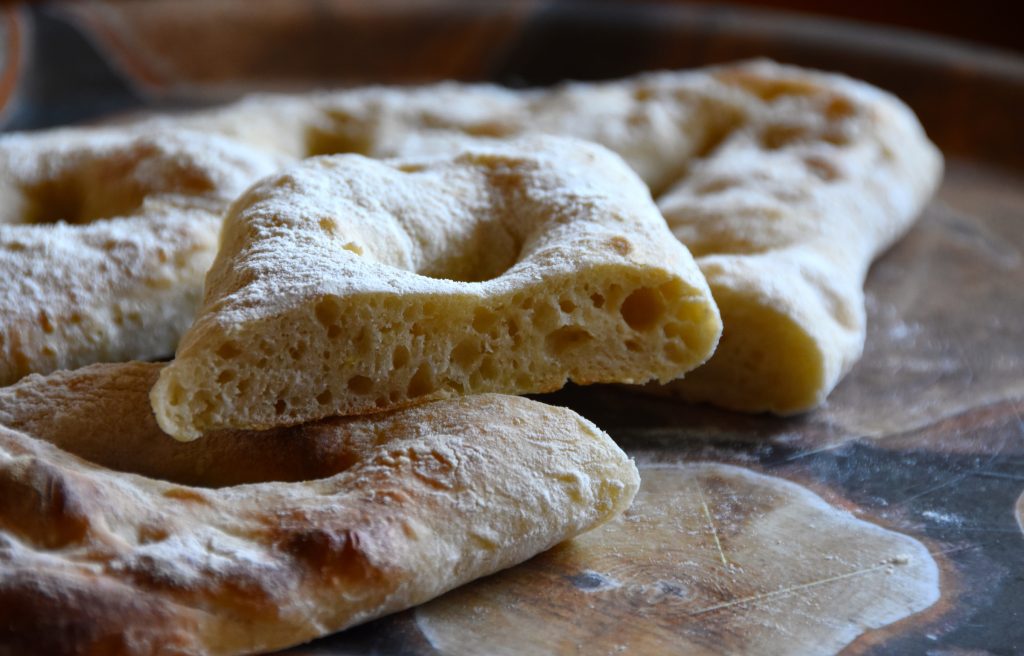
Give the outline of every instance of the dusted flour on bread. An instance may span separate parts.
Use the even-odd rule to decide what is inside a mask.
[[[177,438],[192,439],[209,430],[227,427],[268,428],[335,414],[361,414],[450,396],[488,392],[528,393],[555,390],[570,380],[580,383],[670,381],[703,362],[712,352],[721,328],[716,307],[688,251],[672,237],[643,184],[621,159],[600,146],[564,138],[539,137],[510,142],[464,141],[461,154],[378,162],[355,155],[314,158],[261,182],[236,202],[226,218],[221,249],[209,275],[204,308],[151,394],[160,426]]]
[[[635,466],[607,435],[574,413],[517,397],[485,395],[448,400],[386,414],[342,419],[260,433],[219,432],[187,445],[171,440],[155,425],[146,394],[163,365],[127,363],[31,377],[0,391],[0,542],[0,608],[5,646],[16,653],[235,654],[270,651],[307,641],[425,601],[470,580],[513,565],[616,516],[628,507],[640,483]],[[167,481],[111,470],[68,453],[93,454],[120,469],[171,479]],[[181,479],[206,487],[186,487]]]
[[[296,156],[353,151],[375,157],[429,155],[457,151],[466,136],[512,137],[535,132],[572,136],[597,142],[620,154],[649,186],[678,238],[694,252],[722,310],[725,332],[716,354],[707,364],[667,388],[647,387],[740,410],[791,413],[819,405],[860,356],[866,334],[862,285],[868,264],[907,229],[935,189],[941,175],[941,157],[910,110],[890,94],[852,79],[763,60],[693,70],[646,73],[620,80],[563,83],[547,89],[512,90],[488,84],[441,83],[417,87],[371,87],[295,96],[260,96],[223,108],[172,120],[196,129],[222,132],[262,147]]]
[[[93,362],[170,357],[201,301],[203,279],[215,253],[222,210],[254,180],[277,169],[282,159],[214,135],[173,131],[125,131],[83,128],[0,136],[0,345],[0,385],[10,384],[28,373],[79,367]]]
[[[892,95],[853,79],[765,63],[712,71],[714,81],[737,92],[746,117],[706,156],[692,162],[687,176],[657,200],[674,234],[693,251],[723,315],[724,333],[715,355],[699,369],[662,390],[740,410],[790,413],[817,407],[860,357],[867,332],[863,285],[870,262],[906,232],[934,192],[941,177],[942,158],[911,111]]]

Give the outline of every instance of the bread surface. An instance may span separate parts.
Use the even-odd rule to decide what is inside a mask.
[[[0,642],[17,653],[228,654],[266,651],[300,643],[421,602],[472,579],[512,565],[615,516],[628,506],[640,482],[633,464],[604,433],[574,413],[517,397],[486,395],[442,401],[392,413],[324,422],[263,433],[220,432],[188,445],[175,442],[159,431],[145,397],[162,364],[126,363],[30,377],[0,392]],[[117,467],[118,471],[81,459],[72,452]]]
[[[911,111],[893,95],[846,77],[761,60],[682,71],[644,73],[620,80],[564,83],[544,89],[512,90],[488,84],[442,83],[417,87],[372,87],[295,96],[262,96],[183,119],[190,128],[220,132],[292,156],[352,151],[374,157],[434,155],[459,149],[465,136],[509,138],[532,133],[565,135],[595,141],[620,154],[648,185],[678,239],[693,250],[723,312],[724,336],[713,359],[669,388],[650,386],[649,390],[749,411],[796,412],[818,406],[861,355],[866,332],[862,285],[869,263],[909,228],[933,193],[941,177],[942,159]],[[287,113],[297,118],[281,130],[273,117]]]
[[[691,163],[687,176],[657,200],[675,236],[692,250],[722,312],[724,334],[714,356],[699,369],[659,390],[739,410],[790,413],[808,410],[822,403],[862,354],[867,331],[863,284],[871,262],[909,229],[936,189],[942,174],[942,155],[927,138],[913,113],[893,95],[849,78],[763,62],[714,72],[717,82],[739,91],[745,118],[713,151]]]
[[[201,299],[203,279],[215,253],[222,210],[254,180],[279,168],[282,158],[212,135],[178,131],[150,132],[87,128],[0,136],[0,333],[0,385],[10,384],[28,373],[79,367],[93,362],[160,358],[172,355],[179,339],[192,320]]]
[[[268,428],[332,415],[368,413],[445,397],[486,392],[521,393],[552,391],[572,380],[578,383],[672,381],[710,356],[722,326],[704,281],[685,248],[672,237],[643,184],[617,156],[597,145],[557,137],[533,137],[511,142],[463,140],[457,155],[377,161],[351,155],[314,158],[261,182],[236,203],[226,218],[221,249],[207,279],[207,295],[199,317],[151,393],[159,424],[178,439],[193,439],[207,431],[222,428]]]

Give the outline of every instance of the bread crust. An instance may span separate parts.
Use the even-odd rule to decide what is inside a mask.
[[[346,419],[259,434],[221,432],[187,445],[162,435],[149,410],[145,394],[163,365],[128,362],[28,378],[0,391],[0,632],[5,646],[41,653],[174,654],[230,654],[266,651],[297,644],[421,602],[472,579],[515,564],[567,538],[601,524],[627,508],[640,482],[634,465],[604,433],[574,413],[517,397],[485,395],[426,404],[394,413]],[[197,487],[140,476],[130,470],[213,487]],[[92,456],[126,471],[115,471],[68,453]]]
[[[914,114],[893,95],[846,77],[760,60],[685,71],[645,73],[621,80],[565,83],[544,89],[512,90],[492,85],[447,83],[405,88],[373,87],[301,96],[264,96],[182,119],[191,128],[221,132],[293,156],[352,151],[375,157],[450,153],[466,135],[509,138],[532,133],[565,135],[595,141],[620,154],[650,187],[678,239],[693,250],[723,312],[725,335],[716,355],[706,365],[667,387],[650,386],[646,389],[746,411],[798,412],[819,405],[861,355],[866,334],[862,280],[871,261],[907,230],[939,184],[943,158],[924,133]],[[267,118],[289,112],[300,118],[286,131],[266,129]]]
[[[909,108],[890,94],[851,78],[763,62],[712,71],[715,81],[735,91],[747,117],[710,154],[692,163],[687,176],[657,200],[675,236],[692,249],[721,310],[725,329],[716,354],[701,368],[659,390],[739,410],[792,414],[820,405],[862,354],[867,331],[863,284],[870,263],[909,229],[941,181],[943,159]]]
[[[314,158],[259,183],[234,205],[225,220],[221,249],[209,275],[203,309],[151,394],[159,425],[179,439],[194,439],[207,430],[222,428],[262,428],[299,423],[323,416],[374,412],[450,396],[485,392],[524,393],[554,391],[571,379],[577,383],[669,381],[700,364],[711,354],[721,329],[716,307],[689,253],[668,231],[645,186],[620,158],[600,146],[572,139],[542,136],[506,141],[462,139],[457,154],[379,161],[352,155]]]
[[[283,159],[210,134],[150,131],[140,132],[85,128],[0,136],[0,187],[4,200],[0,213],[0,339],[0,385],[10,384],[28,373],[77,367],[94,362],[167,357],[172,354],[180,337],[193,318],[201,297],[203,278],[215,252],[222,210],[252,181],[277,169]]]

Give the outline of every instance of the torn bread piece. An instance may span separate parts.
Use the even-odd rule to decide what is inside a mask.
[[[711,355],[722,327],[708,288],[686,249],[671,235],[644,185],[620,158],[598,145],[565,138],[536,137],[510,142],[465,143],[462,152],[451,156],[381,162],[353,155],[313,158],[259,183],[235,203],[225,220],[221,249],[208,277],[206,299],[199,316],[151,393],[160,427],[181,440],[220,428],[263,429],[327,416],[373,412],[451,396],[489,392],[526,393],[556,390],[567,383],[670,381],[698,365]]]
[[[422,602],[473,579],[521,562],[561,541],[601,524],[626,510],[640,483],[635,466],[607,435],[571,411],[517,397],[485,395],[446,400],[385,414],[343,419],[260,433],[220,432],[186,445],[167,438],[154,423],[146,393],[163,364],[125,363],[31,377],[0,391],[0,606],[5,646],[19,653],[236,654],[268,651],[298,644]],[[69,451],[117,467],[120,472],[72,455]]]

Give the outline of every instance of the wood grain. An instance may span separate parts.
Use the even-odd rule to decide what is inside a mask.
[[[970,410],[1024,397],[1024,361],[1019,320],[1024,313],[1024,232],[1020,228],[1020,212],[1024,205],[1024,177],[959,160],[951,161],[939,195],[915,230],[874,267],[867,287],[870,319],[866,353],[853,375],[839,388],[820,418],[850,435],[883,438],[916,430]]]
[[[457,590],[416,610],[417,623],[433,647],[444,654],[478,653],[482,644],[492,653],[540,654],[565,652],[655,654],[765,653],[808,654],[832,654],[864,632],[926,608],[938,598],[939,571],[925,547],[915,540],[865,522],[826,504],[819,496],[784,480],[721,464],[642,466],[642,490],[625,517],[561,546],[517,568]]]
[[[1024,316],[1024,231],[1020,227],[1024,204],[1024,175],[959,159],[950,160],[941,189],[914,229],[874,265],[867,282],[868,334],[864,356],[821,408],[797,418],[746,417],[699,406],[660,404],[623,392],[623,388],[574,390],[565,393],[565,400],[603,427],[626,432],[629,439],[667,443],[680,438],[717,440],[782,441],[815,450],[858,439],[893,440],[893,448],[918,448],[949,451],[991,453],[1024,448],[1024,442],[1015,438],[1017,414],[1024,405],[1024,331],[1018,318]]]

